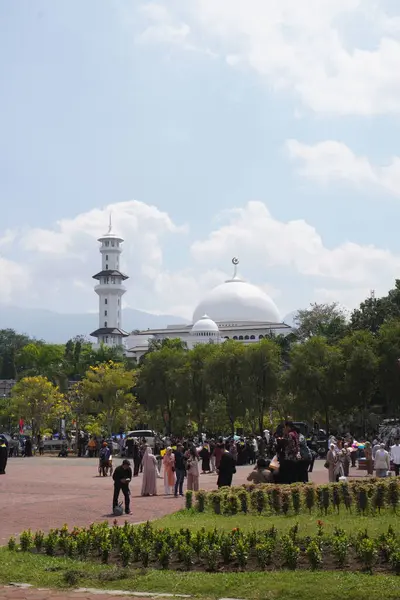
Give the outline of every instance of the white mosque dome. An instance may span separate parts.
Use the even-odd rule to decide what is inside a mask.
[[[217,336],[219,333],[219,329],[217,324],[213,320],[209,318],[207,314],[205,314],[195,322],[190,332],[194,335],[202,335]]]
[[[193,322],[197,325],[198,320],[205,314],[211,319],[216,322],[267,322],[276,323],[280,322],[280,317],[279,312],[275,304],[271,298],[259,288],[242,280],[236,276],[236,271],[237,259],[234,259],[235,271],[233,278],[217,286],[205,295],[195,310],[193,316]]]

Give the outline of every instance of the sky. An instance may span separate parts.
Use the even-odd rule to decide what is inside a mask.
[[[271,295],[283,316],[313,302],[338,302],[351,310],[374,290],[377,296],[385,294],[400,274],[400,3],[396,0],[119,0],[0,0],[0,304],[64,312],[86,312],[98,310],[92,275],[101,269],[97,238],[106,231],[110,212],[114,230],[125,238],[122,268],[130,277],[124,304],[140,310],[189,318],[204,293],[232,275],[231,257],[239,257],[239,274]]]

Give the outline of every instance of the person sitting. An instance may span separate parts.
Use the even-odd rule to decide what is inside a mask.
[[[255,469],[251,472],[247,478],[247,481],[252,482],[256,484],[267,483],[274,483],[274,479],[273,474],[267,467],[267,463],[265,459],[260,457],[257,460]]]

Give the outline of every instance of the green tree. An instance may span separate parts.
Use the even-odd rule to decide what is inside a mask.
[[[97,414],[99,419],[105,426],[109,435],[113,434],[115,426],[119,426],[119,421],[123,412],[127,419],[130,414],[130,421],[134,421],[136,416],[137,406],[136,400],[132,392],[136,382],[136,374],[132,371],[126,370],[123,364],[110,362],[104,363],[90,367],[82,380],[80,388],[85,408],[87,412],[93,412]]]
[[[18,419],[22,418],[32,429],[32,435],[35,436],[46,426],[50,426],[55,419],[59,419],[65,416],[69,411],[69,406],[64,395],[59,390],[56,386],[45,377],[41,376],[35,376],[31,377],[25,377],[16,383],[11,392],[10,407],[10,414],[14,419]]]
[[[185,366],[186,360],[186,352],[180,348],[165,346],[160,349],[147,353],[144,359],[139,373],[137,386],[139,399],[149,413],[155,415],[157,420],[161,418],[168,434],[177,431],[176,424],[179,419],[179,415],[186,414],[188,390],[188,374]]]
[[[262,435],[264,428],[264,418],[268,409],[272,407],[278,391],[281,371],[281,355],[279,345],[274,341],[270,339],[265,339],[258,343],[248,345],[245,349],[243,371],[244,385],[248,402],[246,402],[248,411],[252,412],[256,419],[260,435]]]
[[[192,417],[196,421],[199,433],[204,430],[205,417],[209,408],[210,398],[210,387],[207,379],[206,362],[215,354],[217,346],[212,344],[198,344],[186,354],[185,372],[183,374],[183,383],[187,382],[188,401]]]
[[[26,345],[32,341],[29,337],[23,334],[16,333],[14,329],[2,329],[0,332],[0,379],[17,379],[16,357],[18,352]]]
[[[327,430],[329,433],[331,411],[339,408],[343,399],[342,385],[343,373],[343,361],[341,352],[338,347],[330,345],[324,337],[312,337],[302,344],[295,345],[292,350],[290,360],[290,367],[286,375],[288,388],[293,393],[294,399],[293,407],[302,417],[307,416],[311,419],[320,414],[325,421]]]
[[[380,402],[384,413],[389,417],[394,417],[398,415],[400,410],[400,320],[393,320],[382,325],[377,336],[377,353],[379,358],[378,375],[378,385]]]
[[[325,337],[329,341],[334,343],[344,336],[347,328],[346,321],[346,316],[344,312],[340,307],[338,303],[334,302],[329,304],[322,304],[312,303],[308,309],[299,310],[294,319],[294,326],[297,337],[303,342],[315,336]]]
[[[228,340],[222,344],[217,346],[216,352],[211,355],[207,361],[206,365],[207,369],[207,376],[212,392],[216,396],[223,396],[225,403],[232,434],[235,430],[235,423],[239,418],[244,416],[246,411],[244,400],[243,370],[245,346],[240,343],[232,340]]]
[[[373,335],[368,331],[357,331],[348,335],[340,341],[339,347],[342,353],[344,361],[343,384],[343,389],[347,410],[354,408],[362,411],[363,431],[365,439],[367,435],[367,418],[372,398],[377,386],[378,361],[378,357],[376,353],[376,341]]]
[[[394,319],[400,319],[400,280],[396,279],[394,288],[389,291],[387,295],[380,298],[370,297],[360,304],[359,308],[354,310],[351,316],[350,325],[353,330],[366,329],[376,334],[384,323]]]
[[[18,371],[20,377],[40,375],[50,380],[61,388],[66,386],[67,377],[64,366],[64,349],[63,345],[53,344],[49,344],[39,341],[29,343],[19,350],[16,357],[16,364]]]

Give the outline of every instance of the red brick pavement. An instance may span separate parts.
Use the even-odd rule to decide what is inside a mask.
[[[6,476],[0,476],[0,545],[5,544],[11,535],[17,535],[23,530],[29,528],[33,530],[61,527],[65,522],[70,526],[86,526],[93,522],[112,521],[114,517],[110,513],[112,497],[112,482],[110,478],[101,478],[97,476],[97,461],[93,459],[33,457],[9,459]],[[133,515],[126,517],[130,522],[141,522],[158,518],[181,509],[184,505],[184,498],[163,497],[163,480],[158,480],[159,497],[140,498],[141,476],[131,483],[131,499]],[[327,481],[327,474],[322,461],[317,461],[312,478],[316,483]],[[216,475],[201,475],[200,483],[201,489],[216,489]],[[239,467],[234,478],[234,484],[244,483],[252,467]],[[120,464],[117,459],[114,464]]]

